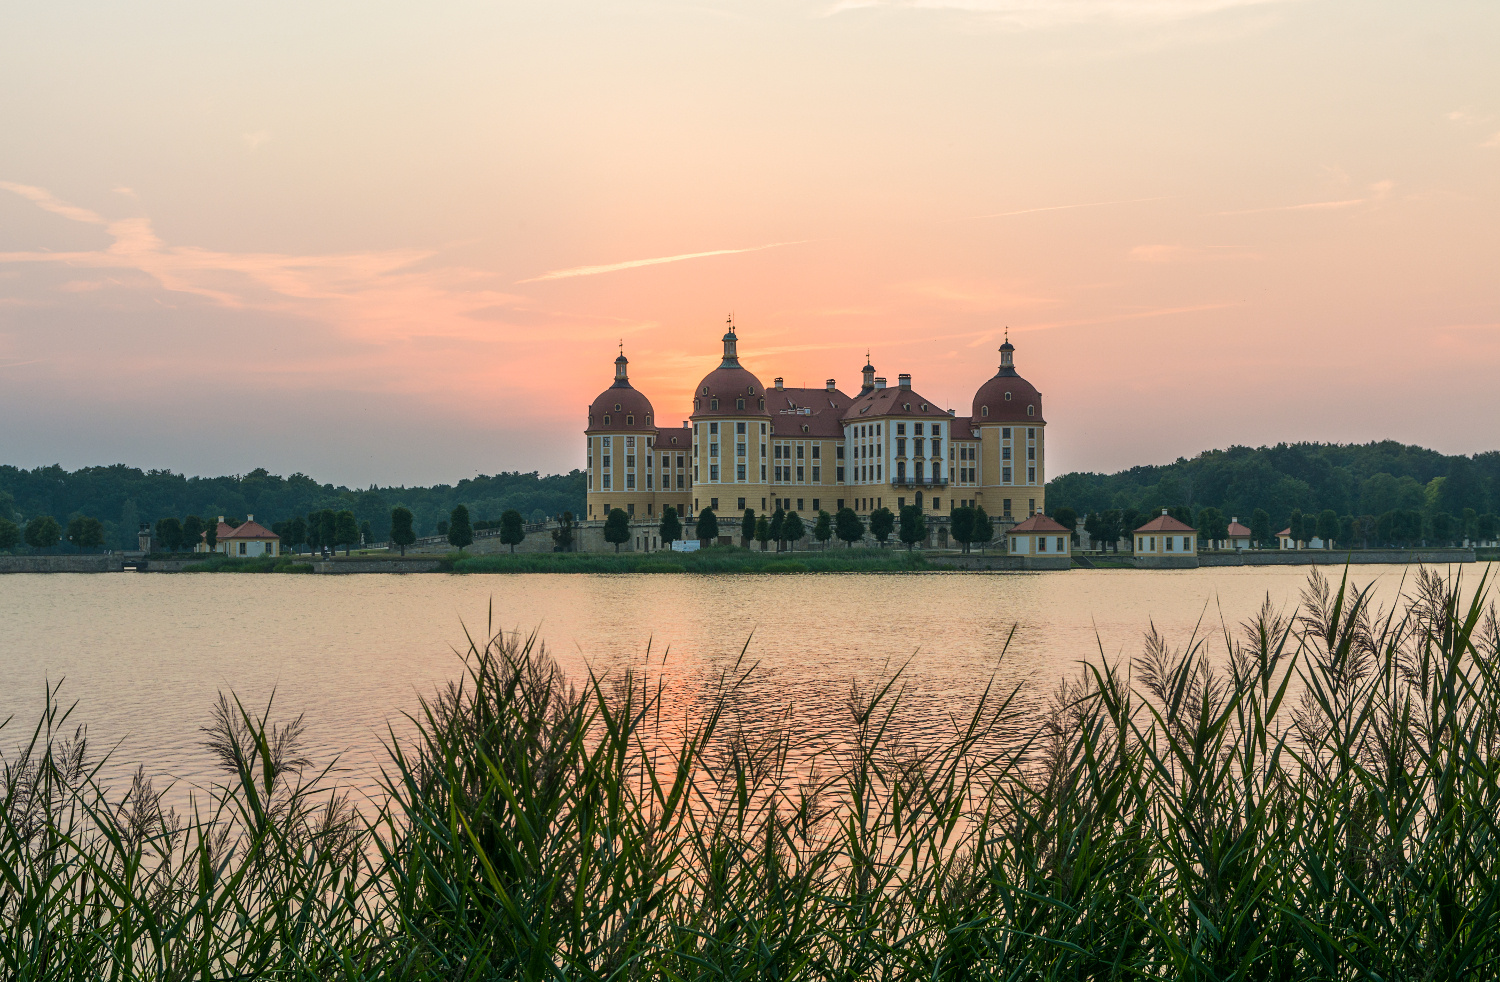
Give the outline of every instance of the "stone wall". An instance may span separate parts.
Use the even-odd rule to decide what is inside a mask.
[[[1437,564],[1468,563],[1477,561],[1473,549],[1444,548],[1406,549],[1356,550],[1348,553],[1335,550],[1277,550],[1210,553],[1200,553],[1199,566],[1259,566],[1304,565],[1385,564],[1407,564],[1416,563]]]
[[[345,560],[337,560],[317,561],[312,564],[315,573],[324,574],[390,573],[423,573],[436,571],[439,565],[438,560],[418,558],[374,559],[364,560],[352,558]]]
[[[0,573],[88,573],[119,572],[123,570],[123,558],[120,554],[100,555],[38,555],[24,556],[0,555]]]

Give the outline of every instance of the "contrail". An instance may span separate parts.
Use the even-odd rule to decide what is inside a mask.
[[[1015,216],[1033,213],[1131,203],[1158,201],[1178,197],[1174,195],[1086,203],[1041,207],[998,213],[970,216],[952,220],[957,221],[963,221]]]
[[[781,242],[739,249],[725,249],[628,261],[611,264],[583,266],[550,271],[536,277],[517,281],[518,284],[594,275],[627,269],[707,257],[754,252],[784,246],[799,244],[808,240],[799,240],[791,242]]]

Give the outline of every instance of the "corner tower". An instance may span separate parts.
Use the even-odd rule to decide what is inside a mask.
[[[1014,361],[1014,346],[1008,341],[1008,330],[1000,351],[1000,364],[996,374],[980,386],[974,397],[970,424],[980,439],[980,455],[978,502],[992,518],[1002,521],[1018,522],[1044,511],[1045,461],[1046,442],[1041,393],[1017,372]]]
[[[582,518],[588,521],[602,521],[614,507],[626,511],[634,522],[655,518],[655,475],[651,463],[652,442],[657,432],[652,405],[645,395],[630,385],[627,360],[622,349],[615,362],[615,377],[612,385],[599,394],[589,407],[586,431],[586,513]]]

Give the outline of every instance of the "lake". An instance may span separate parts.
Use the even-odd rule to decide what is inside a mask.
[[[835,737],[849,725],[845,703],[852,680],[869,685],[905,664],[907,687],[899,715],[903,739],[915,741],[946,731],[950,712],[966,713],[989,680],[1022,685],[1025,704],[1038,705],[1086,658],[1134,656],[1151,622],[1177,645],[1198,629],[1218,636],[1254,615],[1267,595],[1277,607],[1293,607],[1308,578],[1307,566],[1166,571],[1091,570],[1036,574],[616,575],[367,575],[321,576],[193,574],[7,575],[0,578],[0,718],[15,716],[0,734],[0,749],[8,755],[29,735],[43,704],[44,686],[58,682],[96,749],[118,744],[113,780],[138,761],[182,790],[212,782],[199,733],[220,690],[237,693],[248,708],[262,708],[275,691],[275,719],[306,712],[313,755],[324,761],[339,753],[356,783],[366,783],[380,762],[388,724],[404,732],[403,714],[460,672],[465,628],[483,635],[492,604],[496,628],[537,631],[569,674],[617,673],[650,657],[662,667],[670,698],[685,708],[706,695],[742,653],[761,668],[740,709],[752,717],[778,717],[790,707],[795,726],[811,737]],[[1389,602],[1415,567],[1364,566],[1352,574]]]

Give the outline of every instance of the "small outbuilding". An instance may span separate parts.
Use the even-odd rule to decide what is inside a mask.
[[[218,528],[216,551],[231,556],[242,557],[275,556],[280,554],[279,536],[253,520],[253,515],[248,515],[246,521],[237,527],[230,528],[220,516]]]
[[[1161,514],[1134,531],[1134,553],[1138,565],[1196,567],[1198,563],[1196,548],[1197,535],[1195,529],[1168,514],[1163,508]]]
[[[1244,550],[1252,548],[1252,531],[1238,521],[1237,517],[1233,517],[1228,525],[1227,534],[1227,548],[1234,550]]]
[[[1070,568],[1072,564],[1071,555],[1071,533],[1066,527],[1042,513],[1037,513],[1010,528],[1007,533],[1010,556],[1023,558],[1025,568]]]

